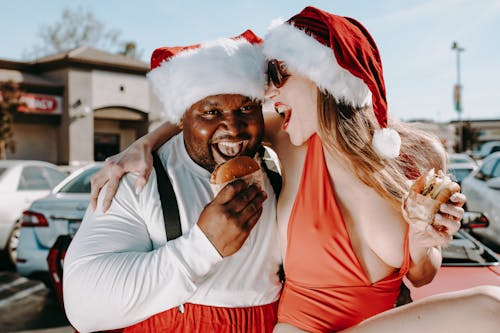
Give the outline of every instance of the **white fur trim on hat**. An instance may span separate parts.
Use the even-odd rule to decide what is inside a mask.
[[[215,41],[203,43],[199,48],[186,50],[165,61],[158,67],[154,69],[147,75],[154,92],[163,104],[166,120],[176,123],[181,119],[184,113],[195,103],[208,96],[219,94],[240,94],[258,100],[263,100],[265,92],[265,59],[261,51],[261,45],[249,43],[244,37],[235,39],[219,39]]]
[[[401,139],[399,133],[393,129],[389,128],[383,128],[375,130],[372,141],[372,146],[376,153],[383,159],[391,159],[399,156],[401,144]]]
[[[331,48],[324,45],[319,42],[313,37],[308,35],[303,31],[287,23],[273,21],[268,33],[264,40],[263,48],[263,52],[267,59],[276,59],[284,61],[290,69],[312,80],[321,89],[330,93],[338,102],[342,101],[350,105],[357,107],[367,106],[372,104],[372,95],[367,85],[361,80],[339,65]]]

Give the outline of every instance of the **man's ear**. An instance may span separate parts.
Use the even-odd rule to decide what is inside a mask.
[[[177,125],[182,131],[183,129],[184,116],[178,121]]]

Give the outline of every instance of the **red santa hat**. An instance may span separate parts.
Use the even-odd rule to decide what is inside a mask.
[[[210,95],[223,94],[240,94],[256,100],[263,100],[265,93],[265,59],[262,53],[262,40],[251,31],[247,30],[241,35],[231,38],[223,38],[190,46],[164,47],[159,48],[154,51],[151,58],[151,70],[147,75],[153,90],[162,103],[164,108],[166,119],[171,122],[177,123],[186,111],[196,102]]]
[[[381,158],[393,158],[399,155],[401,140],[397,132],[387,128],[387,108],[386,93],[379,52],[373,39],[365,28],[358,22],[351,18],[339,16],[311,7],[306,7],[303,11],[284,22],[274,22],[265,38],[263,46],[263,52],[267,59],[276,59],[284,61],[291,70],[311,79],[320,89],[329,93],[339,102],[358,107],[371,105],[379,124],[380,128],[375,131],[372,143],[373,148]]]

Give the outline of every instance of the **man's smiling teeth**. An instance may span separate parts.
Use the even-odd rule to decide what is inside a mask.
[[[222,141],[217,143],[217,147],[220,152],[224,155],[229,157],[233,157],[238,155],[241,151],[243,146],[243,142],[242,141],[236,142],[232,142]]]

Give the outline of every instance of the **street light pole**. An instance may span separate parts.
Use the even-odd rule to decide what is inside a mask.
[[[466,50],[459,45],[457,41],[453,41],[451,49],[456,51],[457,79],[456,83],[454,87],[454,97],[455,109],[458,115],[459,136],[458,141],[458,151],[462,153],[463,147],[462,136],[463,132],[463,128],[461,118],[462,110],[463,112],[461,99],[462,91],[461,81],[460,74],[460,53]]]

